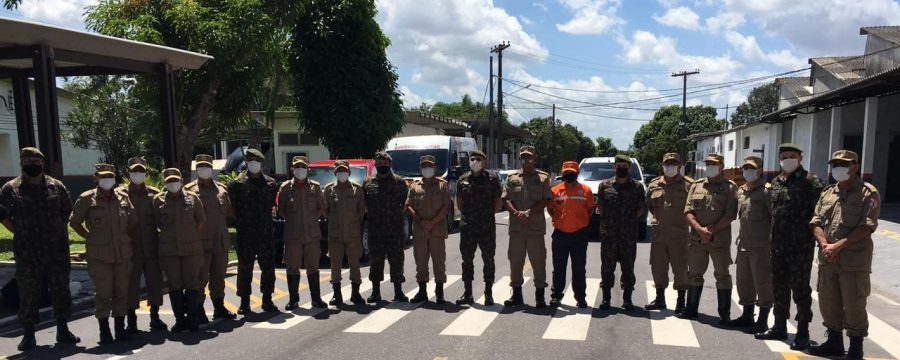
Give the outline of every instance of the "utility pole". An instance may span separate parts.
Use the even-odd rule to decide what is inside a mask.
[[[682,114],[680,126],[680,134],[682,139],[686,139],[687,135],[686,97],[687,80],[688,76],[692,75],[699,74],[699,69],[696,69],[692,71],[683,71],[676,73],[672,73],[672,77],[683,77],[683,91]],[[681,149],[681,153],[683,161],[687,161],[686,157],[687,155],[687,142],[683,140],[683,149]]]
[[[556,129],[555,106],[555,102],[552,106],[551,128],[552,136],[551,141],[555,141],[556,137]]]
[[[490,61],[489,62],[490,66],[489,73],[489,113],[488,120],[489,134],[486,148],[487,150],[487,160],[492,163],[494,160],[493,154],[496,147],[496,144],[494,136],[494,98],[493,77],[494,79],[493,70],[493,56],[489,56]],[[500,164],[494,164],[495,167],[499,168]]]
[[[504,114],[503,105],[503,57],[502,52],[510,46],[509,41],[503,42],[495,46],[491,49],[491,53],[498,53],[498,84],[497,82],[498,89],[497,103],[498,123],[498,133],[500,150],[498,153],[498,166],[503,165],[502,157],[505,152],[504,145],[503,127],[504,123],[503,114]]]

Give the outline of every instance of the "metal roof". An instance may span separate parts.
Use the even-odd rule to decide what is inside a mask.
[[[802,101],[804,98],[812,95],[809,77],[782,77],[776,79],[776,83],[785,89],[786,89],[798,99]]]
[[[864,77],[865,71],[865,67],[864,56],[832,56],[828,57],[818,57],[809,59],[809,64],[813,64],[818,66],[832,74],[837,78],[847,83],[855,82]]]
[[[875,26],[871,27],[862,27],[860,30],[860,35],[874,35],[892,43],[900,45],[900,26]]]

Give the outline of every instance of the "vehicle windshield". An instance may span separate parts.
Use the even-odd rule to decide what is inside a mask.
[[[309,167],[308,178],[317,182],[323,187],[337,180],[334,174],[335,166],[317,166],[315,167]],[[351,170],[350,181],[359,185],[362,185],[366,176],[366,167],[362,166],[351,166]]]
[[[599,181],[608,179],[615,176],[614,163],[586,163],[581,166],[578,178],[579,181]],[[632,178],[637,181],[642,181],[638,167],[632,162],[631,173]]]
[[[402,177],[421,177],[421,172],[419,167],[419,163],[421,156],[428,155],[433,155],[436,159],[436,164],[435,175],[440,176],[444,175],[448,169],[449,150],[445,149],[412,149],[408,150],[400,150],[388,151],[392,159],[392,169],[394,173]]]

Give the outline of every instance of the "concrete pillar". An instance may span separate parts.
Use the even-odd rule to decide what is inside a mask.
[[[864,112],[863,147],[862,154],[859,154],[861,158],[861,171],[864,177],[872,174],[874,170],[874,155],[876,147],[876,137],[878,105],[878,97],[870,97],[865,99]]]
[[[765,148],[765,152],[764,167],[766,171],[771,171],[776,173],[780,172],[779,156],[778,149],[781,143],[781,137],[783,124],[779,123],[777,124],[770,124],[767,128],[767,133],[768,139]]]
[[[833,107],[831,110],[831,117],[830,140],[829,153],[832,154],[836,151],[841,149],[843,145],[843,123],[842,119],[843,107]]]

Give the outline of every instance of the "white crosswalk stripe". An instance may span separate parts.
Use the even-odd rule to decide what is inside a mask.
[[[650,315],[651,331],[653,343],[657,345],[692,347],[699,348],[699,343],[692,324],[690,320],[677,318],[672,310],[667,309],[656,311],[649,311]],[[677,299],[677,291],[671,288],[666,288],[666,303],[674,305]],[[646,281],[646,286],[648,299],[655,299],[656,295],[653,281]]]
[[[890,325],[874,316],[868,312],[869,330],[868,328],[869,338],[893,357],[899,359],[900,359],[900,335],[900,331],[890,326]],[[812,297],[817,303],[819,301],[818,292],[813,290]]]
[[[421,303],[416,304],[412,303],[398,303],[394,302],[387,306],[376,311],[347,329],[343,332],[358,333],[380,333],[407,315],[413,310],[419,307]],[[444,287],[448,287],[460,279],[460,275],[447,275],[447,281]],[[428,283],[428,290],[432,299],[434,294],[434,281]],[[419,291],[416,289],[407,293],[407,296],[412,297]]]
[[[289,329],[309,319],[328,309],[322,308],[312,308],[311,302],[301,305],[301,309],[294,311],[302,311],[306,314],[299,315],[292,312],[284,313],[278,315],[266,321],[253,326],[253,328],[264,329],[284,330]],[[348,301],[352,291],[352,285],[348,285],[341,288],[341,293],[345,301]],[[371,282],[365,281],[360,284],[360,293],[365,292],[372,288]],[[332,297],[334,293],[332,292],[327,294],[322,298],[326,301]]]
[[[474,305],[460,315],[440,333],[441,335],[458,336],[481,336],[484,332],[498,316],[504,308],[502,301],[510,295],[511,289],[508,285],[511,277],[505,276],[499,281],[494,283],[492,287],[493,296],[495,300],[495,304],[491,306],[484,306]],[[484,303],[485,297],[483,296],[477,300],[478,305]],[[530,277],[524,277],[526,283]]]
[[[586,292],[586,301],[590,307],[583,309],[577,308],[573,290],[571,286],[567,287],[561,304],[562,306],[555,311],[553,317],[543,335],[543,339],[566,340],[573,340],[582,341],[586,340],[592,318],[593,306],[597,298],[600,285],[600,279],[589,278],[585,280],[587,285]]]
[[[784,353],[790,353],[803,354],[800,352],[791,350],[789,345],[786,341],[772,340],[764,340],[764,342],[769,349],[773,352]],[[741,302],[736,287],[732,287],[732,300],[739,305],[739,313],[743,310],[739,303]],[[787,321],[786,326],[789,335],[796,334],[796,327],[791,323]],[[767,323],[770,327],[773,323],[773,314],[771,310],[768,316]],[[758,308],[756,310],[758,313]]]

